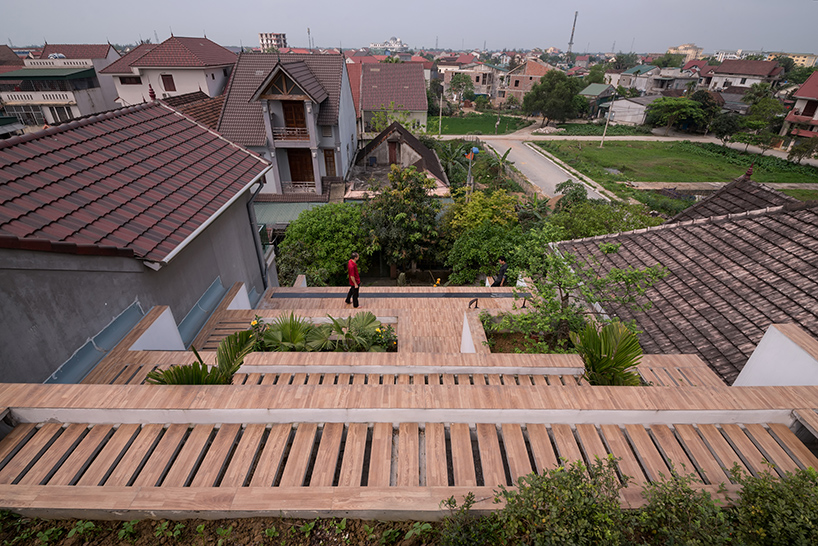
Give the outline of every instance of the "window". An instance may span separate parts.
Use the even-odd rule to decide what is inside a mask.
[[[332,126],[322,126],[322,137],[333,137]]]
[[[176,91],[174,80],[172,75],[161,75],[162,85],[165,91]]]
[[[28,125],[45,125],[45,119],[42,111],[39,106],[23,105],[6,105],[5,108],[7,115],[16,117],[22,123]]]
[[[740,80],[740,84],[742,85],[746,83],[747,79],[748,78],[743,78]]]
[[[211,73],[211,79],[214,80],[215,80],[215,73]]]
[[[228,68],[223,68],[222,70],[224,78],[228,77],[229,73]]]
[[[68,121],[74,118],[70,107],[59,106],[57,107],[49,107],[52,116],[55,121],[60,123]]]
[[[514,87],[519,87],[519,79],[515,79],[514,83]]]
[[[141,85],[141,76],[124,76],[119,78],[122,85]]]

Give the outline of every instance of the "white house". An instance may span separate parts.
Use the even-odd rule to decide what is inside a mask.
[[[118,94],[117,102],[124,106],[136,104],[151,100],[152,95],[159,99],[200,91],[212,97],[222,94],[237,59],[236,54],[206,38],[172,36],[160,44],[142,44],[102,71],[103,76],[112,78]]]
[[[775,85],[780,78],[783,68],[774,61],[740,60],[727,60],[713,70],[713,76],[709,84],[709,90],[719,90],[730,87],[739,87],[748,88],[757,83],[768,83]]]

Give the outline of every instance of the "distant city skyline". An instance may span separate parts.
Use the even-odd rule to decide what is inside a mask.
[[[399,9],[379,9],[377,4],[355,0],[344,2],[315,1],[307,10],[304,4],[250,0],[235,5],[209,0],[194,3],[145,0],[123,5],[100,0],[86,0],[76,3],[42,0],[38,2],[16,3],[5,7],[0,27],[0,36],[5,44],[19,47],[44,43],[135,43],[141,39],[164,40],[172,33],[178,36],[203,36],[225,46],[258,47],[258,32],[286,33],[289,47],[308,47],[308,27],[316,47],[359,48],[397,36],[414,49],[426,48],[455,49],[499,49],[567,48],[575,11],[579,11],[573,46],[573,52],[660,52],[685,43],[694,43],[707,53],[734,49],[814,53],[818,47],[813,24],[818,18],[818,0],[782,0],[772,5],[766,0],[689,0],[683,3],[636,0],[603,3],[587,0],[554,4],[531,0],[520,0],[512,5],[478,1],[469,5],[421,0]]]

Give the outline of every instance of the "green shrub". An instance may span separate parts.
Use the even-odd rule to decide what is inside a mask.
[[[252,329],[233,333],[222,340],[217,348],[216,365],[210,368],[206,365],[194,347],[190,347],[196,358],[196,362],[188,365],[173,366],[165,370],[155,370],[148,373],[146,382],[153,384],[176,385],[198,385],[231,384],[233,376],[243,363],[244,357],[254,349],[256,344]]]
[[[463,502],[459,507],[453,496],[443,502],[442,506],[449,509],[449,515],[443,520],[440,530],[440,546],[492,546],[505,543],[502,523],[498,516],[498,512],[494,512],[486,516],[479,517],[472,514],[471,510],[475,502],[475,495],[470,492],[466,496]]]
[[[488,275],[495,273],[499,267],[497,261],[500,256],[511,254],[515,247],[521,244],[523,236],[520,226],[514,226],[485,222],[477,227],[465,232],[456,239],[445,263],[453,269],[448,281],[454,284],[472,284],[480,273]]]
[[[583,377],[592,385],[604,385],[637,386],[641,384],[641,379],[637,372],[633,371],[640,361],[642,356],[642,350],[637,336],[619,321],[606,324],[600,328],[596,323],[587,322],[585,328],[578,333],[570,332],[569,336],[577,351],[582,357],[585,364],[585,370]]]

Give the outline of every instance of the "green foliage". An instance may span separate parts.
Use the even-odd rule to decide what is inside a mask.
[[[277,258],[278,273],[282,285],[291,285],[299,274],[305,274],[309,286],[320,286],[346,284],[347,263],[352,252],[357,251],[361,257],[361,269],[365,270],[365,258],[372,254],[372,250],[367,243],[366,233],[362,227],[361,207],[357,204],[343,203],[331,203],[303,211],[288,227],[283,240],[278,247]]]
[[[322,337],[316,326],[307,319],[291,313],[287,315],[280,315],[274,319],[264,333],[264,350],[275,352],[303,352],[322,349]]]
[[[228,540],[231,535],[233,530],[233,526],[232,525],[226,529],[221,527],[217,528],[216,532],[219,537],[217,542],[217,546],[222,546],[227,543]]]
[[[583,78],[584,84],[589,85],[595,83],[601,84],[604,83],[605,72],[608,67],[608,65],[604,63],[600,63],[594,65],[589,68],[589,73]]]
[[[67,537],[70,538],[76,535],[83,536],[87,533],[89,534],[96,529],[95,524],[90,521],[76,520],[74,527],[69,530]]]
[[[663,222],[663,218],[651,216],[645,206],[638,204],[632,204],[621,202],[606,202],[598,201],[581,201],[566,209],[561,208],[548,219],[551,224],[558,226],[564,230],[566,239],[574,239],[635,230],[658,225]]]
[[[574,99],[584,85],[581,79],[568,77],[564,72],[557,70],[551,70],[542,77],[539,83],[535,84],[523,98],[523,110],[527,113],[532,114],[538,111],[543,117],[543,125],[546,119],[562,122],[569,118],[576,116],[579,111],[578,106]]]
[[[804,158],[810,158],[818,154],[818,137],[813,137],[808,139],[803,139],[794,145],[793,145],[788,154],[787,160],[792,161],[794,158],[799,165]]]
[[[314,529],[318,519],[303,523],[299,528],[302,534],[304,534],[306,538],[309,538],[311,534]]]
[[[711,93],[705,90],[699,90],[694,92],[690,95],[690,99],[700,104],[705,118],[700,122],[699,127],[702,129],[709,130],[710,125],[721,110],[721,107]]]
[[[489,98],[483,95],[475,97],[475,108],[479,111],[485,111],[491,109],[491,104]]]
[[[508,490],[503,486],[496,497],[507,504],[497,515],[509,543],[522,543],[546,546],[590,544],[616,545],[625,543],[624,515],[619,504],[619,492],[624,486],[617,477],[615,458],[610,456],[604,460],[597,459],[587,468],[579,461],[572,464],[545,471],[542,475],[532,474],[519,478],[516,490]]]
[[[478,190],[473,192],[461,191],[454,192],[454,202],[448,205],[445,210],[443,222],[448,235],[454,238],[458,238],[466,231],[487,223],[503,226],[512,226],[517,223],[517,216],[516,212],[517,198],[508,194],[502,190],[489,193]]]
[[[617,85],[616,92],[617,96],[627,98],[633,98],[641,96],[641,92],[635,88],[626,88],[621,85]]]
[[[120,540],[126,540],[134,543],[137,535],[136,526],[140,521],[136,519],[130,521],[122,522],[121,529],[119,530],[117,535]]]
[[[265,529],[264,532],[265,537],[272,539],[278,537],[280,533],[279,532],[274,525],[270,527]]]
[[[413,167],[402,169],[393,164],[389,176],[391,187],[384,189],[365,203],[362,209],[362,219],[374,247],[381,250],[385,259],[388,264],[405,265],[418,261],[430,254],[438,236],[436,216],[440,208],[439,202],[428,193],[434,188],[434,182]]]
[[[747,92],[746,92],[742,98],[742,102],[751,105],[755,105],[762,99],[773,98],[773,92],[771,84],[765,82],[753,83]]]
[[[580,182],[575,182],[569,179],[555,186],[556,191],[563,196],[558,202],[555,208],[556,212],[564,211],[568,211],[576,205],[587,201],[587,190],[584,184]]]
[[[384,531],[379,542],[381,545],[388,546],[396,543],[401,540],[403,534],[400,529],[390,529],[385,531]]]
[[[374,526],[370,526],[366,524],[363,525],[364,534],[366,535],[366,539],[369,541],[373,540],[377,537],[374,531]]]
[[[412,133],[417,133],[426,129],[416,120],[411,120],[409,111],[401,104],[396,105],[394,101],[390,101],[389,105],[381,105],[379,109],[373,113],[372,117],[368,123],[368,130],[379,133],[389,127],[392,123],[397,122]]]
[[[374,330],[373,345],[385,348],[386,352],[397,352],[397,337],[394,328],[390,325],[382,325]]]
[[[538,226],[547,218],[551,211],[548,205],[548,199],[540,199],[536,194],[528,199],[523,199],[518,203],[517,214],[519,223],[523,230],[526,231]]]
[[[616,55],[614,60],[611,66],[616,69],[627,69],[636,66],[639,62],[637,54],[632,52],[628,53],[624,53],[620,51]]]
[[[222,340],[217,348],[216,365],[210,369],[204,362],[195,347],[191,347],[197,361],[189,365],[173,366],[165,370],[156,370],[149,372],[145,381],[152,384],[171,385],[198,385],[231,384],[233,376],[243,362],[245,356],[255,348],[256,344],[252,329],[233,333]]]
[[[404,540],[409,540],[414,537],[416,537],[422,540],[430,537],[434,535],[435,531],[431,524],[427,522],[415,522],[410,530],[406,534],[404,537]]]
[[[440,546],[492,546],[505,543],[503,527],[495,511],[486,516],[480,517],[473,515],[471,511],[475,501],[475,495],[470,491],[465,497],[460,507],[453,496],[442,502],[443,506],[448,509],[449,513],[442,523],[440,533]]]
[[[334,523],[335,532],[336,534],[340,534],[344,532],[346,530],[346,526],[347,522],[346,518],[343,518],[343,519]]]
[[[795,67],[790,71],[786,75],[788,81],[793,83],[802,84],[816,71],[818,71],[818,67]]]
[[[742,488],[740,496],[734,500],[736,542],[750,546],[779,544],[798,545],[804,546],[818,544],[818,473],[813,467],[793,473],[787,472],[781,480],[777,479],[772,471],[759,473],[756,477],[749,476],[736,466],[731,472],[731,476]]]
[[[453,74],[450,81],[450,91],[457,97],[463,98],[463,94],[469,91],[474,92],[474,84],[471,78],[468,74],[458,72]]]
[[[667,135],[671,127],[678,122],[687,121],[696,124],[702,124],[705,120],[705,113],[700,103],[690,99],[682,97],[662,97],[652,102],[648,107],[648,111],[647,122],[657,125],[666,125],[665,135]]]
[[[47,544],[51,542],[56,542],[64,534],[65,530],[61,527],[52,527],[43,531],[37,532],[37,540],[39,544]]]
[[[446,262],[453,270],[449,279],[452,284],[473,284],[479,274],[491,274],[497,271],[497,260],[499,256],[510,254],[516,246],[521,243],[523,235],[520,227],[486,221],[458,236],[449,252]]]
[[[739,132],[741,128],[739,117],[736,113],[726,113],[718,115],[714,118],[710,126],[710,128],[714,135],[721,140],[724,147],[731,136]]]
[[[348,317],[340,318],[335,318],[328,315],[332,323],[331,332],[336,336],[335,345],[336,350],[351,352],[383,352],[385,347],[375,343],[382,338],[377,330],[381,328],[381,324],[371,312],[361,312]]]
[[[570,338],[585,364],[584,378],[592,385],[611,386],[637,386],[641,384],[640,376],[634,370],[641,360],[642,352],[637,336],[620,322],[615,321],[600,327],[590,322],[586,323],[585,329],[578,333],[570,332]]]
[[[605,127],[604,123],[576,123],[560,124],[557,127],[565,130],[561,135],[572,136],[602,136]],[[609,124],[606,134],[606,136],[631,136],[648,135],[652,134],[650,127],[644,126],[639,126],[619,125]]]
[[[657,66],[661,68],[678,68],[682,67],[684,63],[685,55],[681,54],[673,54],[667,53],[659,58],[653,59],[650,64]]]
[[[466,180],[468,168],[468,161],[466,155],[472,146],[468,143],[457,140],[451,140],[447,141],[439,141],[436,145],[436,151],[452,188],[457,188],[463,185]]]
[[[508,134],[530,125],[531,121],[521,117],[500,116],[500,126],[496,126],[497,114],[471,112],[465,115],[442,118],[442,134],[447,135],[495,134],[495,128],[498,134]],[[427,128],[429,133],[437,134],[438,128],[436,122],[430,121]]]
[[[600,243],[599,247],[601,252],[605,254],[610,254],[617,253],[620,247],[621,247],[621,243]]]

